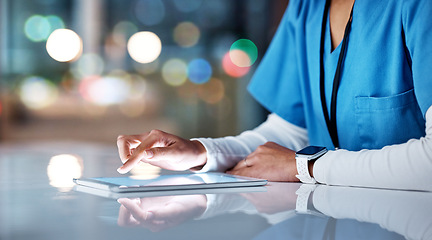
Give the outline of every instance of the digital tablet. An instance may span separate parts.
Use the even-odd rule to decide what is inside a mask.
[[[81,185],[75,185],[73,189],[75,191],[93,195],[101,197],[113,199],[126,198],[138,198],[159,197],[166,196],[189,195],[216,194],[246,193],[266,192],[267,190],[266,186],[257,186],[239,187],[217,188],[190,189],[176,190],[149,191],[127,192],[115,192],[104,190],[94,188]]]
[[[164,191],[200,189],[223,188],[243,187],[262,186],[267,184],[267,180],[245,177],[232,175],[221,173],[198,173],[196,174],[161,175],[153,179],[138,179],[133,176],[126,177],[90,178],[74,179],[74,182],[79,185],[118,193],[135,192]]]

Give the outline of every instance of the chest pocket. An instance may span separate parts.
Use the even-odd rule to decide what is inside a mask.
[[[403,143],[413,138],[417,139],[425,135],[425,122],[415,97],[414,90],[412,89],[403,93],[387,97],[356,97],[355,102],[355,113],[360,141],[363,149],[379,149],[387,145]]]

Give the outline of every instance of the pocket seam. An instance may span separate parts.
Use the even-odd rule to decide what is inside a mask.
[[[414,88],[399,94],[385,97],[379,97],[359,96],[355,97],[355,106],[356,110],[361,112],[364,111],[372,112],[383,111],[402,108],[412,104],[416,102],[415,94],[414,93]]]

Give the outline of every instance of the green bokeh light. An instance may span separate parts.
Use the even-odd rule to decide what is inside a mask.
[[[24,31],[26,35],[31,41],[38,42],[46,40],[51,32],[52,31],[50,23],[46,18],[40,15],[34,15],[27,19],[25,23]]]
[[[256,46],[251,40],[245,39],[240,39],[236,41],[231,45],[230,51],[236,50],[240,50],[243,51],[249,56],[250,60],[250,65],[255,64],[253,63],[257,60],[258,54],[258,50]]]
[[[46,17],[46,18],[50,24],[51,30],[51,32],[57,29],[61,29],[65,28],[65,25],[63,21],[60,17],[54,15],[50,15]]]

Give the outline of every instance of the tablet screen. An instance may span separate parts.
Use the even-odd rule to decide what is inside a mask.
[[[225,183],[232,182],[247,181],[244,179],[233,176],[218,174],[182,174],[180,175],[163,175],[153,179],[135,179],[132,177],[122,177],[100,178],[90,178],[98,181],[110,183],[115,185],[124,186],[139,186],[150,185],[154,186],[159,185],[176,185],[191,184],[214,183]]]

